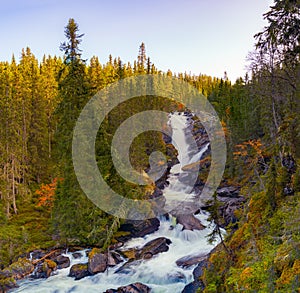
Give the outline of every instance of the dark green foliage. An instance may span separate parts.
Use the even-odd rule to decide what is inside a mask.
[[[84,34],[78,34],[79,29],[78,25],[73,18],[70,18],[68,24],[65,28],[65,35],[69,42],[65,42],[61,44],[60,49],[64,52],[65,56],[65,59],[66,63],[73,63],[75,60],[80,59],[81,54],[80,53],[79,45]]]

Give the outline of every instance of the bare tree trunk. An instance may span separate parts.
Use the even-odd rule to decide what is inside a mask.
[[[17,214],[16,198],[16,194],[15,177],[15,159],[13,156],[12,161],[12,169],[11,167],[12,171],[12,197],[14,213]]]

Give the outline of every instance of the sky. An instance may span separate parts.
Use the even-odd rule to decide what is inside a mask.
[[[262,15],[268,11],[273,2],[269,0],[125,0],[12,0],[0,0],[0,33],[1,37],[0,50],[0,61],[10,61],[13,53],[18,60],[22,49],[28,46],[36,57],[41,60],[44,54],[62,56],[63,54],[59,49],[59,44],[65,41],[64,30],[69,18],[74,18],[79,26],[80,32],[85,34],[81,46],[83,59],[89,59],[93,56],[98,56],[101,63],[106,63],[110,53],[114,57],[120,57],[123,62],[133,62],[137,57],[140,44],[144,42],[146,46],[146,54],[159,70],[165,71],[169,69],[174,73],[184,72],[195,74],[205,74],[217,77],[223,77],[226,70],[230,80],[235,81],[236,78],[245,76],[246,58],[249,52],[253,51],[255,42],[254,34],[260,32],[266,24]]]

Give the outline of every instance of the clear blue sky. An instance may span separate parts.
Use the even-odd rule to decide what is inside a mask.
[[[80,31],[85,34],[82,44],[83,58],[88,59],[96,54],[102,63],[106,62],[110,53],[115,57],[120,56],[123,62],[136,60],[140,43],[144,42],[146,46],[146,53],[160,70],[166,71],[199,73],[222,77],[226,69],[230,79],[234,82],[237,76],[244,76],[247,53],[253,50],[254,41],[253,35],[261,30],[265,24],[262,14],[268,11],[272,1],[267,0],[139,0],[23,0],[1,1],[0,10],[0,33],[1,37],[0,56],[1,61],[10,60],[13,52],[18,59],[22,48],[29,46],[36,57],[40,60],[44,54],[61,55],[58,45],[65,40],[64,29],[70,17],[74,18],[79,25]]]

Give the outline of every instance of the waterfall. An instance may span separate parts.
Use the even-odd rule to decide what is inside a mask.
[[[132,239],[125,244],[122,249],[135,248],[139,248],[143,246],[148,242],[159,237],[165,237],[171,240],[168,251],[159,254],[148,260],[142,260],[134,262],[126,272],[117,272],[124,262],[112,268],[108,268],[106,272],[87,277],[77,281],[68,276],[70,268],[59,270],[52,276],[45,280],[24,280],[19,283],[20,287],[12,291],[15,292],[56,293],[77,292],[84,292],[95,293],[104,292],[108,289],[113,289],[136,282],[140,282],[145,284],[151,288],[153,293],[180,293],[187,284],[193,281],[192,273],[195,266],[191,266],[185,269],[177,265],[176,261],[181,258],[187,256],[194,256],[205,255],[209,253],[217,243],[208,245],[206,236],[212,231],[213,227],[207,220],[208,214],[202,211],[196,216],[206,228],[202,230],[193,231],[183,230],[182,224],[176,224],[176,220],[171,216],[169,218],[161,217],[159,230],[142,238],[136,238]],[[190,124],[189,117],[179,113],[175,113],[170,116],[169,123],[173,131],[172,136],[173,142],[178,151],[178,159],[179,163],[171,168],[168,178],[169,184],[163,191],[166,201],[175,205],[177,200],[188,199],[192,200],[193,194],[186,193],[186,185],[178,180],[183,173],[182,168],[186,165],[195,162],[200,159],[202,155],[208,148],[208,144],[196,153],[188,146],[186,133],[190,128]],[[80,251],[82,257],[75,259],[71,253],[66,253],[71,262],[71,266],[76,263],[87,263],[86,251]]]

